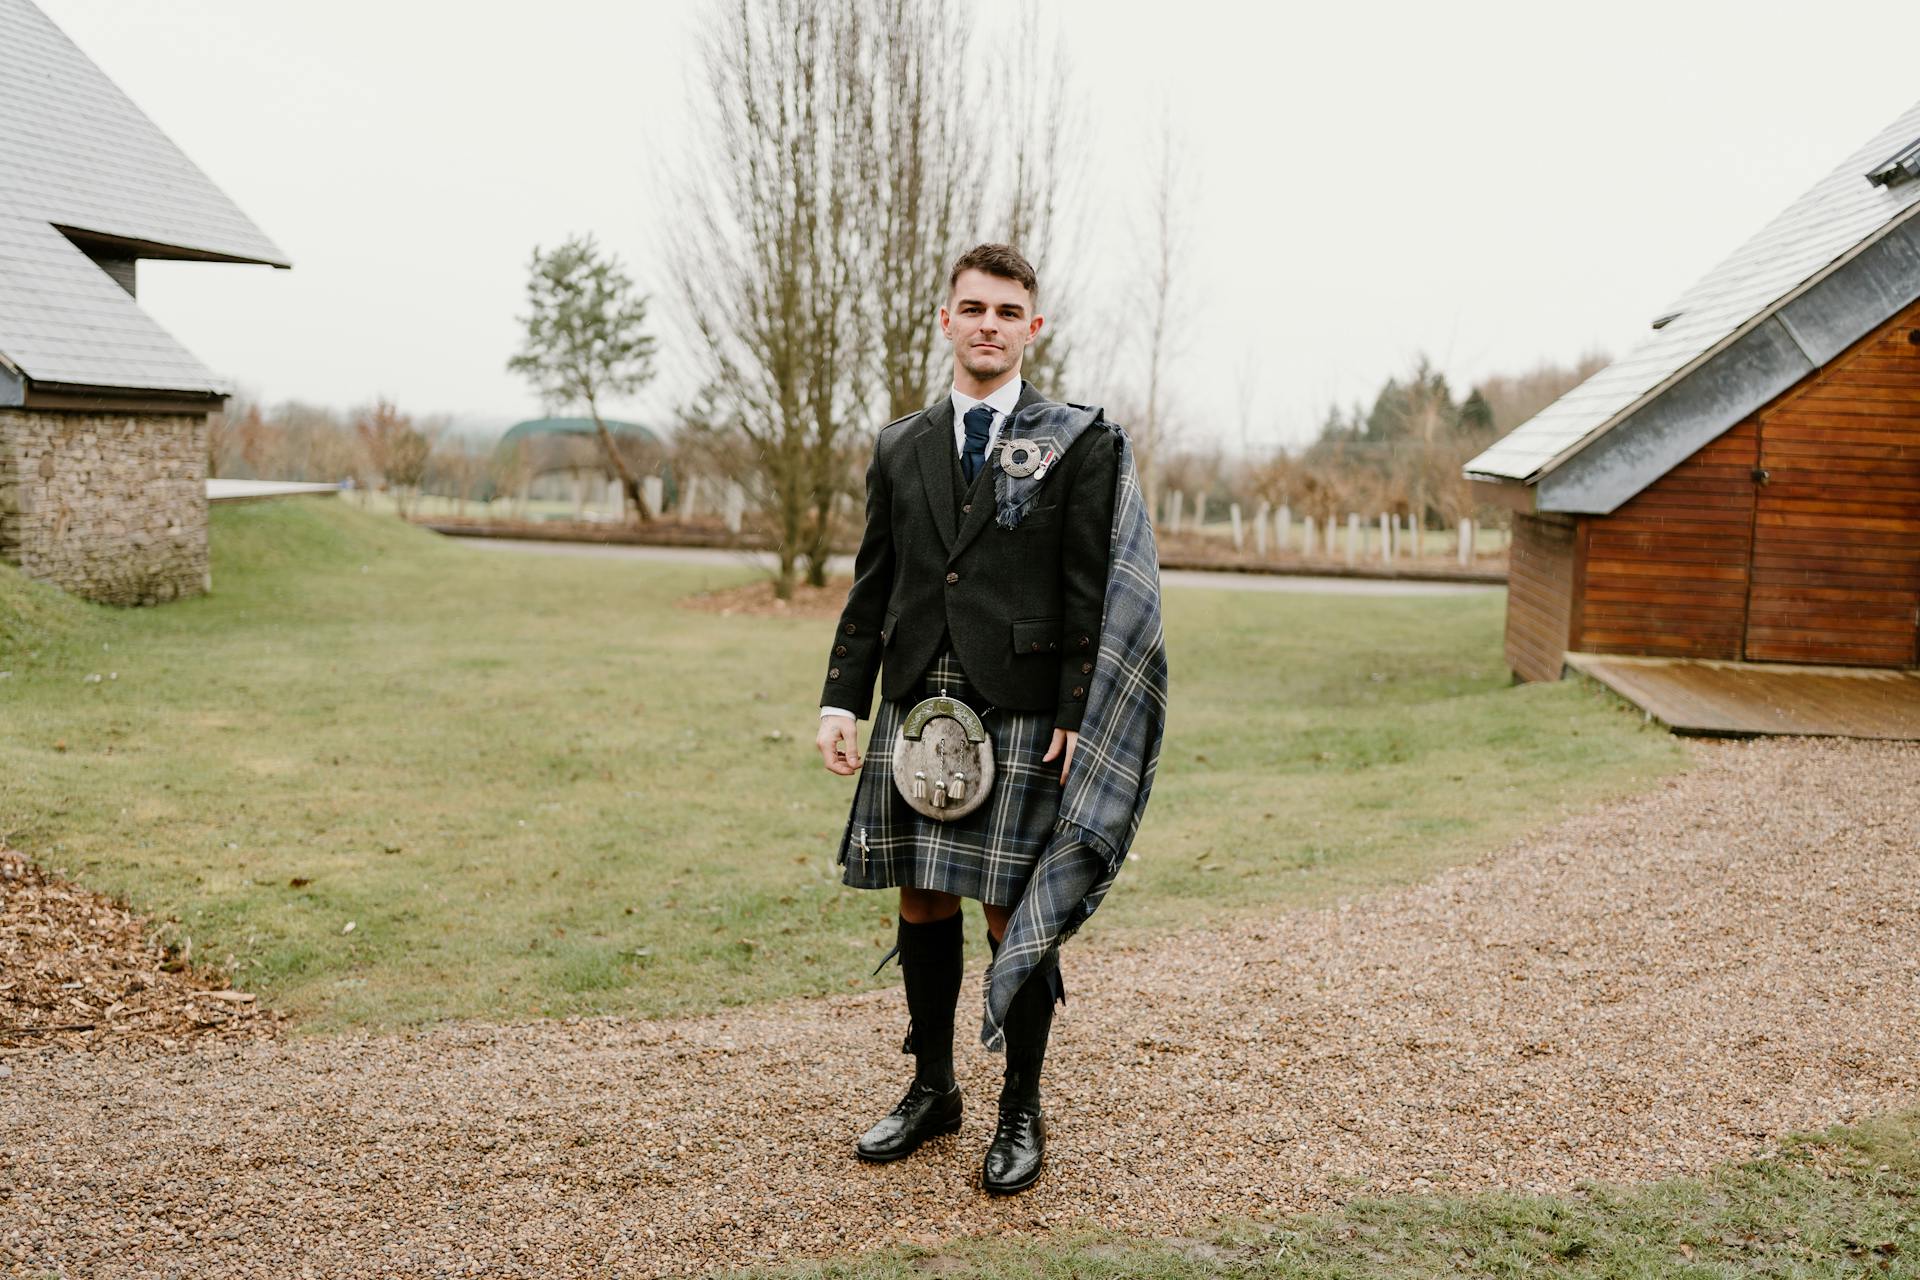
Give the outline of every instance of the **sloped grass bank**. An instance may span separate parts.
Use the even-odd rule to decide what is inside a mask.
[[[327,498],[220,508],[213,513],[214,594],[163,608],[121,611],[69,606],[28,591],[34,611],[1,616],[60,638],[18,656],[0,690],[0,842],[179,923],[199,959],[232,964],[237,982],[318,1028],[595,1012],[658,1014],[898,982],[869,972],[892,938],[891,900],[840,888],[832,860],[852,785],[823,772],[811,744],[829,634],[819,621],[718,616],[673,606],[685,594],[747,581],[752,569],[527,555],[458,545]],[[1573,684],[1511,688],[1500,657],[1501,596],[1383,599],[1180,590],[1167,596],[1175,704],[1160,784],[1133,864],[1088,932],[1189,926],[1398,883],[1488,849],[1574,805],[1640,786],[1685,762],[1677,746],[1602,695]]]
[[[37,661],[41,649],[55,645],[85,625],[93,607],[54,588],[27,580],[16,567],[0,562],[0,670],[9,670],[28,661]]]
[[[960,1241],[937,1249],[894,1249],[856,1258],[748,1274],[770,1280],[898,1280],[935,1275],[952,1280],[1118,1280],[1213,1280],[1220,1277],[1270,1277],[1294,1280],[1423,1280],[1430,1277],[1563,1277],[1574,1280],[1732,1280],[1737,1277],[1920,1277],[1920,1113],[1909,1113],[1790,1140],[1772,1157],[1722,1166],[1706,1177],[1636,1186],[1591,1185],[1571,1195],[1445,1194],[1357,1200],[1338,1211],[1271,1222],[1239,1221],[1188,1238],[1148,1241],[1095,1231],[1063,1232],[1041,1239]]]

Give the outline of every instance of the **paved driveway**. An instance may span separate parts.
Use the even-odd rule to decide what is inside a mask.
[[[1503,589],[1497,585],[1406,580],[1171,570],[1162,573],[1163,586],[1173,588],[1399,597],[1469,594]],[[480,538],[464,539],[466,545],[490,551],[598,558],[771,568],[775,562],[769,553],[720,549]],[[850,575],[853,567],[852,557],[838,556],[829,561],[830,573]]]

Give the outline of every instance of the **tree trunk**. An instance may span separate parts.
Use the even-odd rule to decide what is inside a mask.
[[[789,491],[783,494],[781,517],[782,534],[776,550],[777,564],[774,586],[776,598],[788,602],[793,598],[798,576],[798,564],[802,551],[802,542],[800,512]]]
[[[640,483],[618,450],[599,413],[594,398],[588,397],[587,404],[594,422],[598,439],[606,458],[618,477],[631,509],[636,513],[638,523],[649,523],[653,514],[648,508],[641,490]]]
[[[833,489],[824,485],[816,489],[812,535],[806,556],[806,579],[809,585],[817,588],[826,586],[828,561],[832,551],[832,507]]]

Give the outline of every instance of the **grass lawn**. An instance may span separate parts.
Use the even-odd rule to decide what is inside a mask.
[[[0,569],[0,795],[0,841],[176,922],[195,959],[233,965],[237,981],[323,1030],[464,1016],[494,1019],[595,1012],[658,1014],[899,981],[868,975],[893,933],[889,897],[841,889],[832,859],[852,785],[822,771],[811,744],[830,628],[822,621],[726,617],[675,608],[678,596],[747,580],[752,570],[510,554],[449,542],[327,498],[215,509],[214,595],[153,610],[116,611],[76,605]],[[1500,656],[1500,594],[1399,600],[1187,590],[1167,595],[1174,703],[1166,756],[1138,856],[1079,946],[1120,930],[1200,924],[1407,881],[1490,848],[1572,806],[1637,787],[1685,763],[1678,746],[1605,696],[1578,684],[1511,687]]]
[[[1631,1187],[1593,1185],[1572,1196],[1432,1195],[1356,1201],[1337,1212],[1278,1220],[1229,1222],[1198,1237],[1148,1242],[1095,1231],[1064,1231],[1041,1240],[960,1240],[936,1250],[906,1248],[753,1275],[826,1280],[907,1280],[928,1275],[1023,1280],[1132,1278],[1139,1280],[1264,1277],[1316,1280],[1383,1278],[1554,1276],[1575,1280],[1731,1280],[1735,1277],[1920,1277],[1920,1112],[1791,1140],[1772,1158],[1723,1166],[1708,1177]]]

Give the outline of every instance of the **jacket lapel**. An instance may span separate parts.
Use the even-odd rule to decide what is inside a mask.
[[[950,556],[955,548],[957,499],[953,476],[955,452],[952,430],[953,409],[951,397],[944,395],[928,409],[915,447],[923,483],[933,518],[943,545]]]
[[[998,469],[997,445],[1013,437],[1010,432],[1013,419],[1021,410],[1046,400],[1031,384],[1023,381],[1021,393],[1016,403],[1014,413],[1001,428],[995,450],[990,451],[972,492],[972,511],[964,516],[957,534],[949,543],[950,558],[959,554],[992,522],[995,514],[994,485],[993,474]],[[951,432],[951,398],[947,401],[950,438]]]

